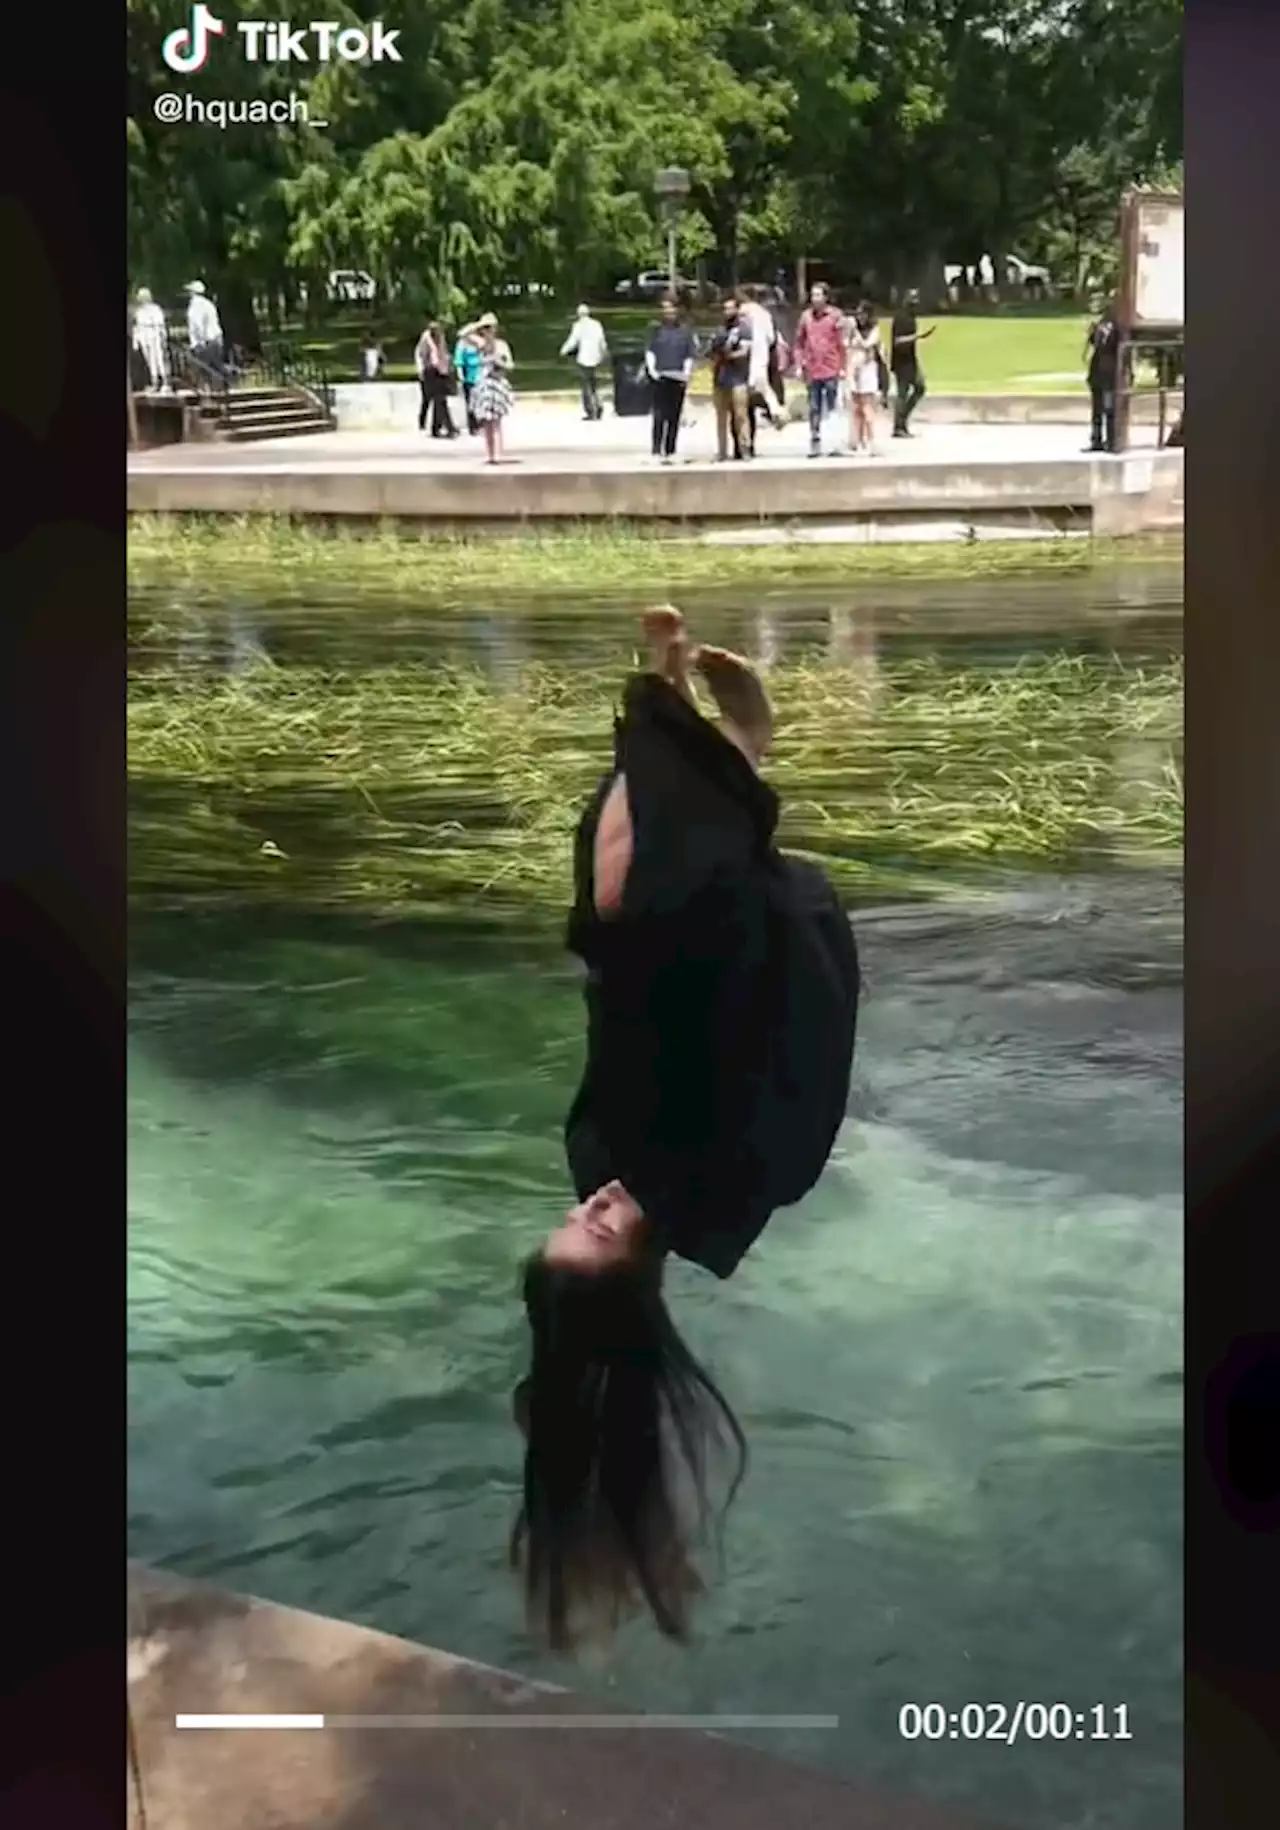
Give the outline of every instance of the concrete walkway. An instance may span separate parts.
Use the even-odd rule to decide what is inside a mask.
[[[128,455],[128,470],[151,472],[302,469],[496,475],[484,464],[482,441],[464,434],[453,442],[408,432],[348,431],[240,444],[201,443],[170,446]],[[590,425],[579,414],[552,403],[530,403],[518,406],[505,426],[508,463],[498,472],[641,471],[660,468],[650,456],[648,420],[608,418]],[[909,441],[881,436],[879,456],[825,460],[860,469],[987,464],[1050,463],[1082,458],[1088,432],[1075,425],[923,425]],[[807,424],[794,423],[777,432],[761,426],[755,467],[771,469],[810,468]],[[713,414],[702,406],[694,408],[692,425],[681,433],[678,470],[711,467],[716,450]],[[1135,444],[1154,450],[1154,428],[1135,428]],[[749,466],[731,465],[732,472],[741,475]]]
[[[1139,448],[1123,456],[1089,455],[1079,427],[1046,425],[928,425],[909,440],[882,439],[878,455],[809,458],[807,424],[760,429],[756,461],[717,463],[714,422],[706,407],[696,407],[677,464],[664,467],[650,456],[647,420],[607,418],[592,424],[559,404],[519,404],[508,422],[507,461],[490,467],[478,439],[435,440],[416,432],[335,432],[246,444],[190,443],[129,455],[127,496],[131,512],[272,515],[433,524],[441,530],[498,531],[533,524],[638,521],[671,528],[845,525],[866,538],[895,538],[942,528],[949,539],[1083,527],[1111,535],[1177,528],[1182,522],[1183,452]]]
[[[128,1778],[130,1830],[660,1830],[911,1830],[982,1830],[972,1821],[914,1799],[872,1792],[695,1729],[637,1726],[639,1718],[588,1704],[570,1694],[359,1627],[278,1606],[134,1565],[129,1570],[128,1690],[133,1762]],[[320,1715],[325,1727],[264,1730],[177,1728],[177,1714]],[[444,1725],[450,1717],[468,1718],[455,1729]]]

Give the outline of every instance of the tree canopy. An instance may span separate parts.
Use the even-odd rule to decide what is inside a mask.
[[[289,18],[279,0],[218,0],[227,30],[198,74],[177,78],[160,60],[161,39],[185,18],[171,0],[128,0],[128,218],[130,274],[165,289],[201,273],[234,310],[266,296],[287,308],[301,293],[320,300],[330,268],[366,268],[385,295],[448,314],[506,281],[590,291],[661,258],[664,243],[652,181],[659,166],[685,166],[693,186],[679,225],[679,261],[731,282],[809,253],[888,279],[930,282],[945,261],[974,263],[982,253],[1051,260],[1072,281],[1106,268],[1121,191],[1131,183],[1167,180],[1181,162],[1181,5],[1166,0],[780,0],[766,11],[746,0],[341,0],[329,16],[399,31],[400,63],[246,62],[233,29],[240,18]],[[155,96],[185,90],[202,99],[305,99],[310,119],[286,125],[159,123]]]

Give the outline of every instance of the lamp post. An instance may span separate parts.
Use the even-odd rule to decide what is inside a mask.
[[[654,189],[667,225],[668,281],[672,298],[677,297],[677,227],[681,208],[691,189],[689,172],[680,168],[663,168],[654,175]]]

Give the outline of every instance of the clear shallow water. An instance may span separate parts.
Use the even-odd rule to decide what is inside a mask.
[[[502,1562],[519,1467],[509,1390],[524,1366],[516,1265],[566,1199],[558,1129],[580,1058],[579,992],[565,961],[511,935],[463,940],[344,924],[177,917],[137,925],[130,1053],[131,1553],[662,1711],[838,1714],[839,1731],[765,1737],[766,1744],[869,1780],[952,1799],[999,1822],[1064,1830],[1164,1830],[1178,1822],[1181,1546],[1180,894],[1166,878],[1122,875],[1019,885],[981,906],[863,912],[858,920],[868,984],[852,1114],[827,1177],[806,1204],[782,1216],[729,1286],[677,1269],[678,1319],[725,1384],[752,1439],[753,1471],[731,1519],[725,1568],[692,1653],[669,1651],[642,1627],[586,1675],[527,1643]],[[1127,1743],[905,1744],[896,1731],[902,1702],[1023,1699],[1129,1705],[1135,1738]],[[322,618],[330,643],[354,639]]]

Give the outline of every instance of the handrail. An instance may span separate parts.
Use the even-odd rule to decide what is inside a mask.
[[[1155,393],[1158,403],[1157,446],[1163,448],[1167,441],[1170,396],[1181,396],[1185,407],[1185,339],[1183,335],[1145,333],[1131,330],[1122,336],[1118,356],[1118,383],[1116,403],[1117,449],[1124,452],[1129,446],[1129,430],[1133,400]],[[1145,361],[1155,369],[1155,380],[1148,382],[1140,378],[1139,365]]]
[[[224,347],[224,359],[211,361],[191,348],[184,327],[166,324],[164,352],[167,375],[177,391],[196,395],[202,409],[223,424],[230,424],[237,389],[263,385],[298,389],[310,395],[323,417],[335,424],[335,392],[324,360],[284,339],[264,339],[261,348],[253,352],[234,345]]]

